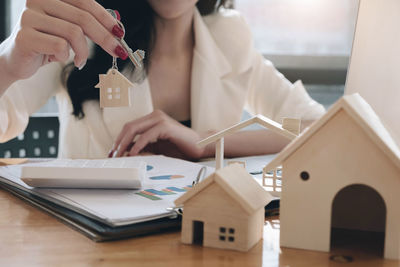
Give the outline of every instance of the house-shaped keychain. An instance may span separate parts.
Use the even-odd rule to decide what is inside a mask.
[[[100,107],[104,108],[105,107],[125,107],[130,106],[130,88],[134,87],[134,84],[132,83],[117,70],[118,69],[110,68],[106,74],[99,74],[99,83],[94,88],[100,88]]]

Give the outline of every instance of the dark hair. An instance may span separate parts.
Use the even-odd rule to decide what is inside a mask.
[[[111,67],[112,57],[96,44],[94,49],[85,67],[80,71],[70,64],[65,67],[62,74],[64,83],[68,91],[73,107],[73,115],[82,119],[85,115],[82,109],[83,103],[88,100],[99,100],[99,89],[93,87],[98,83],[98,74],[104,74]],[[149,59],[152,51],[155,31],[153,21],[154,12],[146,0],[125,1],[111,0],[97,0],[100,4],[106,8],[111,8],[120,12],[122,20],[126,30],[125,36],[125,40],[133,50],[141,49],[147,53],[144,62],[145,69],[147,72]],[[217,11],[219,7],[224,6],[227,0],[198,0],[197,7],[201,15],[207,15]],[[123,69],[126,64],[129,64],[129,60],[118,60],[118,68]]]

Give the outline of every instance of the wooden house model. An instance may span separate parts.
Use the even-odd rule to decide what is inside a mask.
[[[239,164],[232,164],[217,171],[202,181],[175,201],[176,206],[183,206],[182,233],[181,239],[184,244],[198,244],[210,247],[243,251],[247,251],[255,245],[262,237],[265,218],[265,212],[264,208],[272,199],[271,195],[263,189],[247,171]]]
[[[283,125],[261,115],[256,115],[256,116],[219,132],[204,139],[200,141],[197,145],[201,147],[216,142],[216,150],[215,155],[216,165],[216,169],[219,169],[223,167],[224,153],[224,137],[234,133],[244,128],[253,124],[258,124],[270,130],[291,140],[295,139],[300,132],[300,120],[291,118],[283,118]]]
[[[282,192],[280,206],[280,238],[281,246],[295,248],[323,251],[330,251],[335,241],[337,230],[344,229],[382,234],[381,251],[385,258],[400,259],[400,210],[398,206],[400,202],[400,150],[373,110],[360,95],[354,95],[345,96],[332,106],[326,114],[280,153],[265,168],[271,170],[282,165]]]
[[[134,87],[134,84],[129,81],[128,79],[115,69],[109,69],[107,73],[99,75],[99,83],[94,88],[100,88],[100,107],[125,107],[130,106],[130,88]]]

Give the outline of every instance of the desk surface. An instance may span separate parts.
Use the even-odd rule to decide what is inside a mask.
[[[329,259],[332,253],[323,253],[293,249],[279,248],[279,218],[271,218],[265,223],[264,240],[261,241],[247,253],[198,247],[180,244],[180,232],[175,232],[117,241],[102,243],[96,243],[61,223],[49,215],[31,206],[23,201],[0,189],[0,266],[12,266],[16,265],[29,266],[50,266],[59,265],[71,266],[106,265],[119,266],[123,265],[136,266],[152,266],[156,265],[169,266],[271,266],[375,266],[400,266],[398,261],[384,260],[372,254],[360,254],[356,252],[346,252],[353,257],[354,261],[346,264],[334,262]],[[341,252],[335,250],[335,254]]]

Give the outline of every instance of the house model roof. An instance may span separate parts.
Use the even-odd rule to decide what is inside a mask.
[[[209,176],[179,198],[175,200],[175,204],[178,206],[183,204],[194,196],[200,193],[205,188],[213,183],[217,183],[221,188],[244,208],[248,214],[251,214],[267,204],[274,198],[259,185],[251,175],[239,164],[232,164],[224,168],[220,169]]]
[[[260,115],[256,115],[256,116],[219,132],[204,139],[197,144],[199,146],[204,146],[211,143],[215,142],[220,139],[228,135],[238,131],[248,126],[256,123],[276,133],[286,137],[291,140],[295,139],[297,136],[293,133],[283,128],[282,129],[282,125],[264,116]]]
[[[132,82],[119,72],[117,70],[113,69],[109,69],[106,74],[100,74],[99,77],[99,83],[95,85],[95,88],[103,88],[112,87],[119,86],[117,87],[127,88],[132,87],[134,86]]]
[[[322,118],[312,124],[309,129],[304,132],[296,141],[291,143],[280,153],[265,167],[267,170],[271,170],[282,164],[282,162],[306,142],[310,138],[337,113],[342,110],[346,112],[351,117],[354,119],[354,123],[357,123],[380,149],[391,159],[398,168],[400,168],[400,151],[395,142],[379,118],[368,103],[357,93],[357,94],[348,95],[343,97],[334,104]]]

